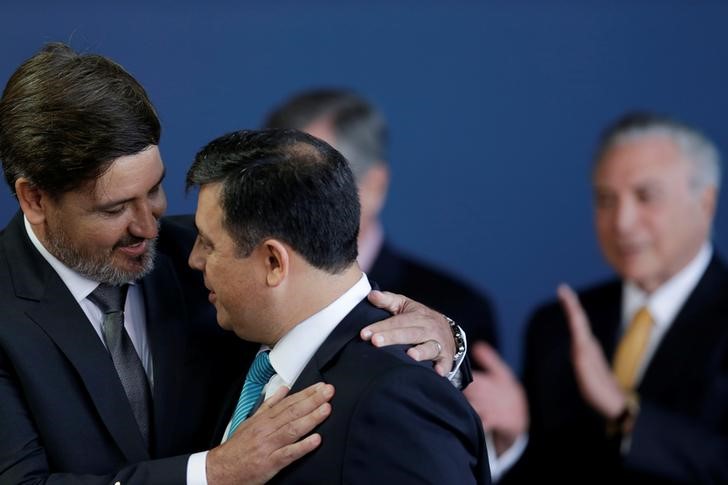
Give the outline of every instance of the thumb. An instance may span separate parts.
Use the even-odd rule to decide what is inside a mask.
[[[368,296],[369,301],[375,306],[381,309],[383,309],[393,314],[398,314],[402,312],[408,301],[406,297],[394,293],[376,290],[372,290]]]

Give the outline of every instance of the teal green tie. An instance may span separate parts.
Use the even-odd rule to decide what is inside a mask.
[[[275,373],[269,359],[269,351],[259,352],[248,372],[236,407],[231,420],[230,429],[228,436],[232,436],[237,428],[248,416],[252,408],[259,398],[263,388]]]

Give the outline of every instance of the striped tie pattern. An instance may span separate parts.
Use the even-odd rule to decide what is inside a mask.
[[[231,437],[237,428],[248,416],[252,408],[259,398],[263,388],[275,373],[269,359],[269,351],[259,352],[248,372],[237,404],[231,420],[229,435]]]

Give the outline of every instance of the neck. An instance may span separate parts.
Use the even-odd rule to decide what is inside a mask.
[[[310,268],[290,283],[288,290],[276,307],[280,310],[276,318],[281,324],[279,332],[274,337],[274,342],[268,344],[272,346],[298,324],[324,309],[340,297],[360,280],[362,272],[358,265],[354,263],[340,273],[332,274],[322,270]]]

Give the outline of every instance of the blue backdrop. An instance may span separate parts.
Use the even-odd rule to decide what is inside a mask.
[[[590,157],[597,134],[606,123],[626,109],[645,108],[673,114],[703,128],[725,152],[728,148],[725,115],[728,111],[728,5],[724,2],[646,1],[539,1],[447,2],[422,0],[350,2],[319,1],[237,2],[106,2],[18,2],[0,7],[0,78],[3,84],[18,65],[48,41],[68,41],[77,49],[104,54],[120,62],[145,85],[163,120],[162,153],[168,168],[167,190],[172,214],[194,211],[194,198],[183,195],[183,175],[195,152],[210,139],[231,130],[258,126],[269,109],[295,90],[319,85],[352,87],[374,101],[385,113],[391,125],[393,186],[384,219],[387,232],[398,245],[457,274],[491,295],[496,304],[506,359],[518,366],[520,358],[520,335],[528,313],[538,303],[553,296],[555,286],[563,280],[579,286],[608,275],[593,234],[589,181]],[[726,197],[722,200],[716,221],[715,238],[718,249],[728,254]],[[5,186],[0,189],[0,224],[4,224],[18,207]]]

